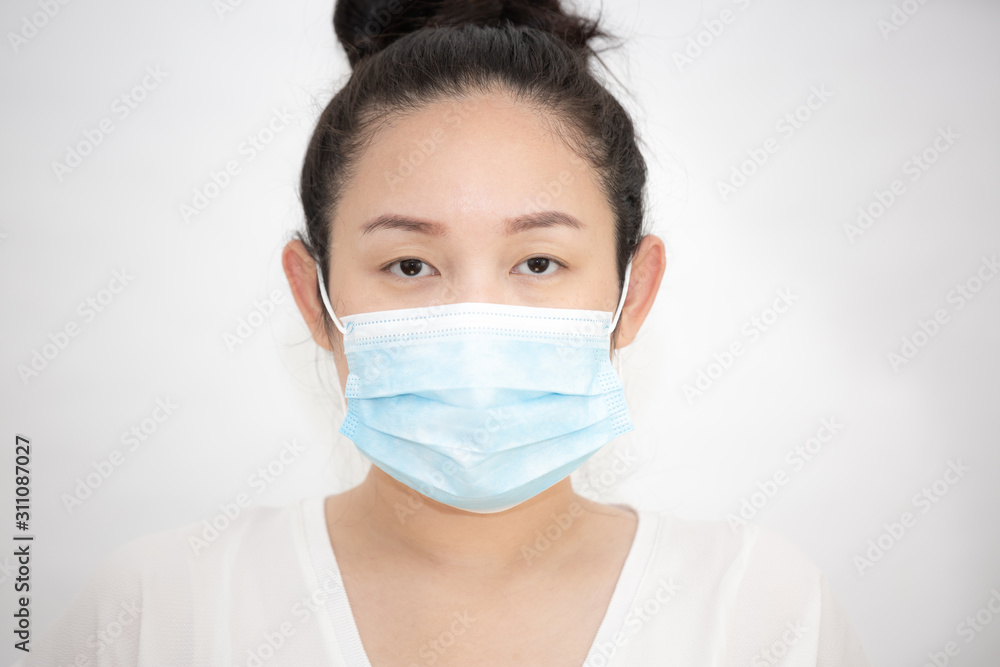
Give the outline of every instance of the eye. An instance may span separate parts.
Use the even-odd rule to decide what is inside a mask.
[[[406,259],[397,260],[387,265],[384,269],[397,276],[403,278],[411,278],[431,276],[437,273],[433,266],[421,260],[413,258],[404,258]]]
[[[558,268],[562,266],[557,260],[542,256],[532,257],[518,264],[516,268],[524,267],[524,270],[518,270],[517,273],[524,273],[534,275],[547,275],[555,272]]]

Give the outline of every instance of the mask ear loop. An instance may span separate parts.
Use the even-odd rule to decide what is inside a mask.
[[[321,277],[321,270],[319,262],[316,262],[316,269],[317,281],[321,295],[322,300],[327,312],[333,321],[335,326],[343,335],[346,330],[344,326],[336,316],[331,305],[325,286]],[[348,412],[348,402],[342,390],[337,392],[340,394],[343,412],[346,416]]]
[[[623,283],[622,293],[611,324],[609,328],[609,332],[613,332],[621,314],[628,290],[631,270],[632,266],[632,260],[630,259],[626,267]],[[614,349],[612,357],[612,362],[615,369],[619,376],[621,376],[621,359],[617,349]]]
[[[614,331],[616,325],[623,308],[629,286],[630,274],[632,266],[632,260],[630,259],[626,267],[621,295],[612,321],[609,328],[610,331]]]
[[[316,262],[316,269],[317,281],[323,303],[336,328],[340,331],[341,334],[344,334],[346,330],[344,326],[337,317],[334,312],[321,276],[321,268],[319,262]]]

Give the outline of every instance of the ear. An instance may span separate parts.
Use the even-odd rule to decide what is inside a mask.
[[[621,348],[630,344],[635,338],[654,302],[665,270],[666,263],[664,242],[658,237],[650,234],[642,238],[633,259],[627,294],[615,333],[615,349]]]
[[[323,323],[325,312],[324,306],[318,293],[317,274],[319,267],[300,240],[296,239],[286,244],[282,254],[282,265],[296,304],[310,330],[313,340],[321,347],[332,352],[333,348]]]

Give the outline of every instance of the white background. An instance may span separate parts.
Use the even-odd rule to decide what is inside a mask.
[[[1000,455],[997,444],[1000,415],[1000,279],[970,284],[981,289],[959,309],[954,290],[1000,251],[997,186],[1000,175],[1000,4],[986,0],[896,3],[881,1],[615,2],[605,7],[606,27],[625,38],[625,47],[606,58],[624,88],[611,86],[635,116],[649,165],[650,225],[668,244],[668,270],[644,332],[621,359],[635,427],[576,478],[592,497],[722,521],[780,470],[789,476],[753,518],[797,543],[829,576],[875,664],[922,664],[953,639],[961,650],[950,664],[983,666],[1000,660],[1000,617],[965,642],[956,627],[1000,590]],[[315,119],[350,70],[331,30],[331,0],[247,1],[223,14],[210,1],[169,3],[70,2],[23,44],[10,41],[40,9],[37,1],[9,0],[0,8],[2,95],[0,179],[0,434],[5,444],[0,498],[13,498],[13,445],[16,433],[32,440],[32,606],[35,634],[43,632],[105,554],[135,536],[202,520],[243,491],[262,506],[340,490],[358,480],[365,467],[337,431],[342,416],[329,362],[308,336],[280,268],[280,249],[302,222],[296,182]],[[258,495],[248,479],[291,439],[307,449]],[[785,454],[814,435],[825,417],[844,425],[802,469],[793,469]],[[230,159],[241,171],[189,222],[179,213]],[[52,167],[107,117],[115,129],[60,180]],[[125,461],[71,512],[63,500],[117,448]],[[906,188],[868,229],[850,237],[845,228],[897,178]],[[152,416],[158,398],[179,406],[134,452],[122,446],[121,434]],[[275,289],[283,300],[246,341],[231,350],[224,340]],[[723,197],[719,185],[772,136],[779,147],[735,192]],[[907,510],[917,522],[868,568],[855,561]],[[795,295],[794,305],[754,341],[742,329],[772,303],[779,289]],[[123,269],[134,278],[91,321],[77,309]],[[924,513],[912,498],[942,477],[952,460],[970,469]],[[896,369],[889,358],[940,308],[949,319]],[[914,181],[905,164],[932,144],[940,127],[959,137]],[[71,322],[80,332],[26,380],[19,369]],[[148,66],[167,74],[124,119],[112,104],[142,82]],[[240,145],[267,127],[277,109],[294,117],[251,161]],[[12,555],[0,557],[5,620],[13,606]],[[709,367],[735,340],[746,350],[725,370]],[[700,370],[716,376],[703,394],[688,400],[683,385],[695,385]],[[618,448],[637,460],[620,476],[606,467]],[[814,87],[830,93],[822,105],[802,109]],[[796,112],[802,120],[790,137],[776,124]],[[7,629],[3,656],[15,659]]]

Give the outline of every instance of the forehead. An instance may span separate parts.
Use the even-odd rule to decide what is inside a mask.
[[[360,156],[353,176],[344,189],[336,217],[349,226],[385,213],[401,213],[451,224],[459,220],[496,221],[534,211],[556,210],[565,212],[599,228],[612,226],[613,216],[592,167],[569,146],[552,117],[501,95],[492,94],[438,102],[390,119],[376,134]]]

